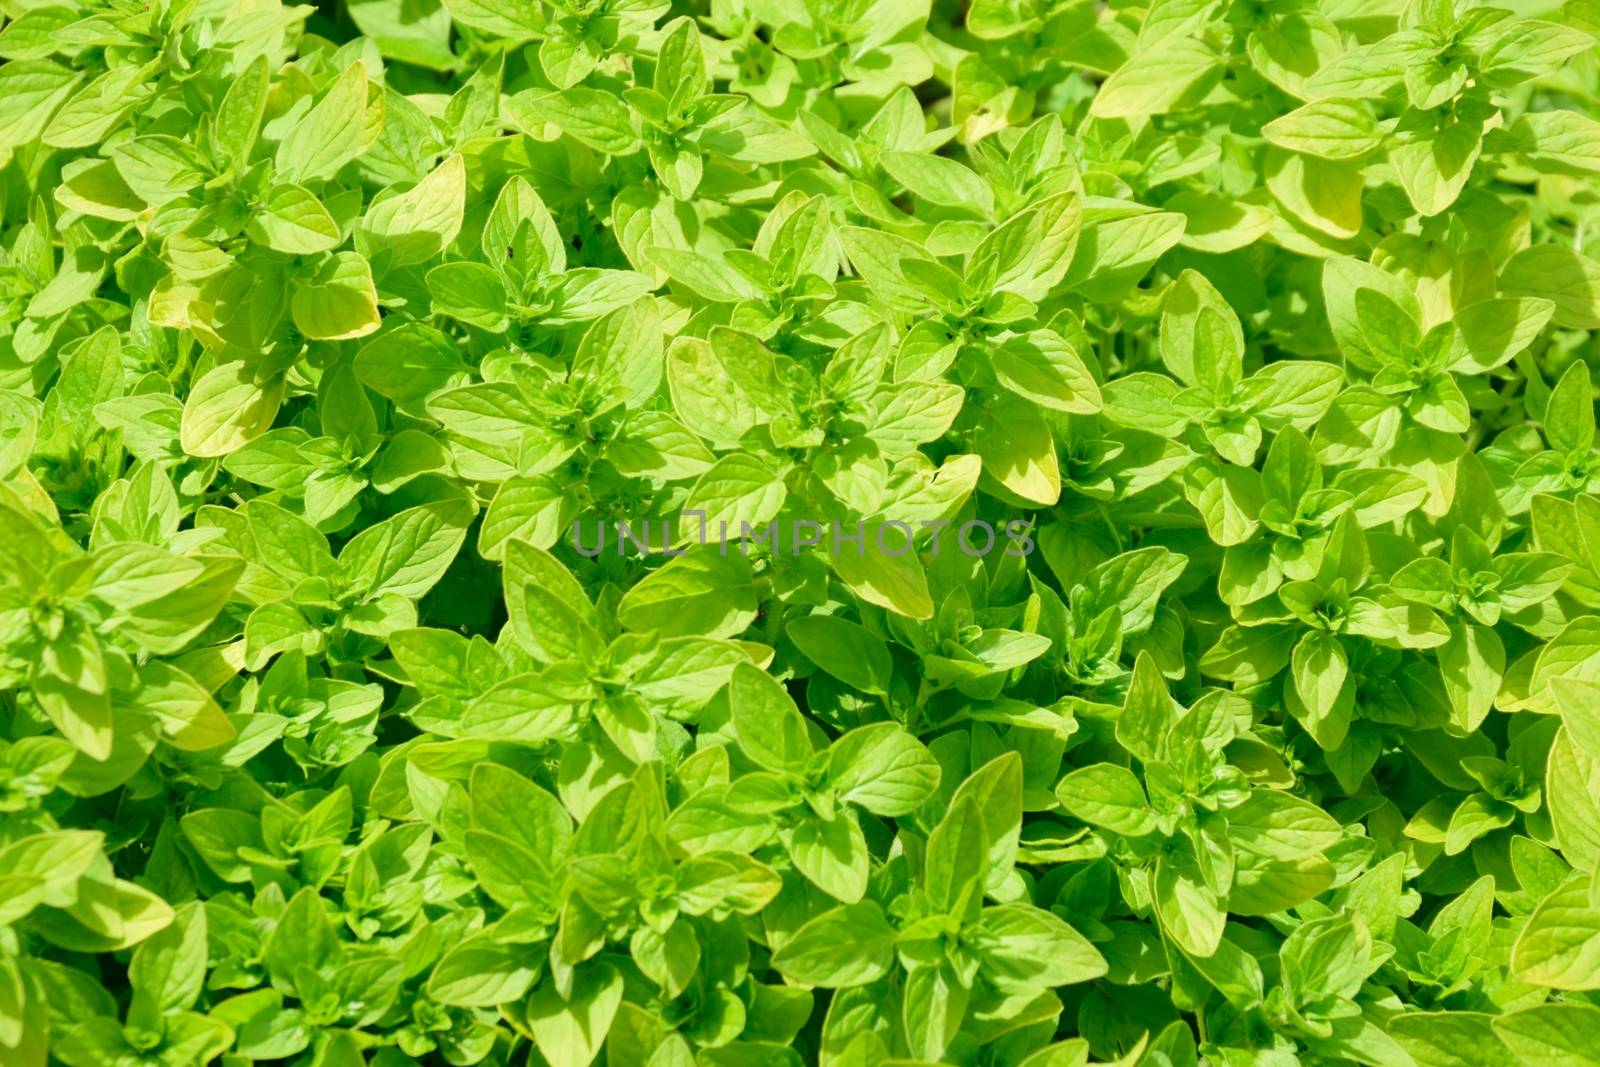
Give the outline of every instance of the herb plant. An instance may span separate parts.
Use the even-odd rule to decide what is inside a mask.
[[[1600,352],[1600,5],[1595,1],[1253,0],[355,0],[312,7],[268,0],[0,1],[0,1067],[404,1067],[980,1067],[1600,1064],[1600,457],[1593,380]]]

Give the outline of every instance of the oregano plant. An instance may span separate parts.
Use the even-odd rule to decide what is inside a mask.
[[[1465,0],[342,0],[0,0],[0,1067],[1296,1067],[1600,1065],[1600,176],[1600,2]]]

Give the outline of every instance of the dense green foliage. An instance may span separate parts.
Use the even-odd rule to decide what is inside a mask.
[[[1590,366],[1600,364],[1600,4],[1426,0],[718,0],[694,10],[639,0],[353,0],[319,9],[264,0],[0,0],[0,1067],[529,1065],[533,1067],[980,1067],[1600,1064],[1600,463]]]

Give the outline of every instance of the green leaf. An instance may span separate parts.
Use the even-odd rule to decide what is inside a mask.
[[[1068,812],[1085,822],[1126,836],[1142,837],[1156,832],[1158,822],[1138,779],[1126,768],[1107,763],[1101,763],[1075,770],[1063,778],[1056,787],[1056,795]]]
[[[467,181],[464,161],[458,153],[449,157],[411,190],[375,203],[366,213],[358,231],[358,247],[370,257],[379,248],[386,251],[390,266],[400,267],[425,262],[438,256],[454,241],[462,226]]]
[[[755,617],[757,601],[750,564],[736,546],[727,550],[707,543],[669,561],[627,590],[618,606],[618,618],[624,627],[641,632],[653,631],[664,637],[691,635],[711,637],[732,637],[742,632]]]
[[[553,1067],[585,1067],[594,1061],[611,1027],[623,995],[623,979],[609,964],[597,963],[575,973],[569,995],[562,997],[551,984],[540,985],[530,997],[525,1009],[527,1023],[539,1051]]]
[[[730,678],[729,699],[734,727],[740,748],[757,764],[769,770],[781,772],[798,772],[807,764],[813,751],[804,720],[794,702],[777,682],[764,672],[748,664],[737,665]]]
[[[937,788],[940,777],[939,765],[927,748],[896,724],[879,723],[857,728],[841,736],[829,750],[829,776],[840,797],[880,816],[904,816],[916,810]]]
[[[370,598],[385,593],[416,599],[433,587],[443,576],[463,542],[473,509],[463,501],[453,500],[413,507],[361,532],[346,545],[339,555],[339,571],[350,589]]]
[[[302,186],[284,183],[272,187],[252,214],[247,229],[251,239],[273,250],[291,255],[312,255],[333,250],[342,240],[338,225],[319,200]]]
[[[1600,1036],[1600,1011],[1581,1003],[1549,1003],[1523,1009],[1495,1018],[1493,1024],[1495,1032],[1519,1061],[1570,1065],[1578,1067],[1600,1063],[1600,1055],[1594,1040]]]
[[[1567,370],[1551,392],[1545,407],[1544,433],[1552,448],[1561,452],[1585,451],[1593,444],[1595,429],[1592,388],[1587,367],[1582,361],[1576,361]]]
[[[1552,245],[1535,245],[1521,251],[1506,263],[1500,274],[1500,287],[1510,295],[1550,299],[1555,305],[1553,321],[1558,326],[1581,329],[1600,328],[1600,263],[1573,250]]]
[[[1573,877],[1541,900],[1516,938],[1510,957],[1512,972],[1519,980],[1535,985],[1568,990],[1584,990],[1600,987],[1600,909],[1593,908],[1586,880]]]
[[[1182,951],[1196,956],[1207,957],[1215,954],[1221,941],[1227,914],[1217,894],[1191,871],[1165,857],[1158,859],[1151,888],[1152,898],[1162,930]]]
[[[879,905],[870,900],[834,908],[813,918],[793,934],[774,955],[773,964],[787,979],[807,985],[838,989],[868,985],[887,974],[893,962],[893,949],[896,932],[886,919]]]
[[[1324,98],[1307,103],[1267,124],[1261,134],[1271,143],[1287,150],[1330,160],[1357,159],[1375,150],[1383,143],[1378,124],[1370,109],[1362,101]]]
[[[1174,109],[1194,95],[1218,64],[1218,58],[1203,41],[1183,35],[1172,35],[1152,47],[1140,50],[1108,78],[1094,98],[1093,113],[1100,118],[1125,118],[1133,116],[1162,114]]]
[[[360,152],[368,97],[368,83],[365,65],[352,61],[332,82],[278,144],[274,160],[279,176],[290,182],[330,179]]]
[[[1010,993],[1028,993],[1038,990],[1090,981],[1105,974],[1108,967],[1100,954],[1085,938],[1063,920],[1052,913],[1029,905],[1004,905],[985,909],[979,924],[980,936],[987,942],[981,950],[983,974],[1001,990]]]
[[[344,340],[364,336],[377,330],[380,325],[376,291],[368,262],[356,253],[340,252],[330,257],[295,290],[290,305],[294,324],[307,338],[323,340]]]

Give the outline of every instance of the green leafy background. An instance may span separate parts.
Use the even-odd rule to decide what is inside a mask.
[[[1080,1067],[1600,1064],[1600,479],[1591,366],[1600,360],[1600,3],[1426,0],[713,0],[356,0],[314,8],[264,0],[0,0],[0,1067],[529,1065],[533,1067]],[[698,544],[685,520],[760,534],[741,549]],[[623,522],[639,538],[580,553],[569,535]]]

